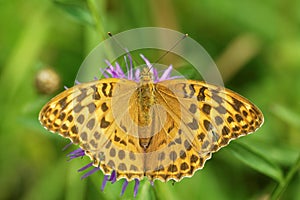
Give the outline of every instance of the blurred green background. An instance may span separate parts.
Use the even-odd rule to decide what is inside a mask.
[[[45,103],[56,94],[63,90],[63,85],[72,86],[78,69],[83,60],[96,45],[107,37],[106,32],[116,33],[138,27],[152,26],[169,28],[188,34],[202,45],[216,62],[223,76],[226,86],[248,98],[260,108],[265,116],[265,125],[254,134],[241,138],[214,154],[213,158],[206,163],[205,168],[199,171],[191,178],[186,178],[176,184],[156,182],[154,188],[146,181],[142,182],[137,199],[261,199],[300,199],[300,162],[299,158],[300,148],[300,0],[268,0],[264,1],[254,0],[241,1],[237,0],[224,1],[208,0],[184,0],[139,1],[129,0],[122,1],[112,0],[65,0],[53,1],[47,0],[7,1],[1,0],[0,5],[0,120],[0,199],[22,199],[26,200],[37,199],[131,199],[133,195],[133,183],[130,184],[123,198],[119,197],[122,181],[107,185],[104,192],[99,191],[103,175],[99,172],[81,181],[77,170],[89,162],[87,158],[77,159],[67,163],[66,152],[60,151],[69,141],[43,129],[38,120],[38,112]],[[51,94],[40,94],[41,88],[36,86],[35,81],[40,71],[49,67],[54,70],[60,78],[59,89],[53,92],[46,90]]]

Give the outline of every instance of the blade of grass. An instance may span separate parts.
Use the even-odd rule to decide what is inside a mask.
[[[179,199],[177,195],[176,196],[176,191],[174,191],[174,187],[170,187],[170,184],[159,182],[161,181],[156,181],[154,185],[154,192],[156,199],[170,199],[175,200]]]
[[[80,176],[82,176],[76,171],[79,169],[84,165],[82,161],[82,159],[75,159],[71,161],[73,162],[66,162],[66,167],[69,166],[66,176],[66,180],[65,195],[65,199],[68,200],[74,200],[74,199],[78,200],[85,199],[86,193],[87,182],[85,181],[80,180]]]
[[[62,159],[61,159],[50,168],[48,170],[38,181],[32,188],[31,190],[27,191],[27,192],[22,199],[25,200],[41,199],[46,200],[61,199],[62,196],[64,196],[64,190],[65,180],[66,168],[67,170],[65,158],[64,158]]]
[[[276,200],[279,199],[284,192],[288,186],[291,180],[294,176],[296,173],[296,172],[300,170],[300,153],[299,156],[297,160],[293,166],[292,166],[284,180],[281,184],[279,183],[272,194],[270,199],[272,200]]]
[[[107,37],[106,31],[104,29],[103,20],[101,16],[99,11],[99,7],[96,1],[94,0],[87,0],[87,4],[93,18],[94,23],[97,33],[101,36],[100,41],[105,40]]]
[[[7,62],[3,69],[0,79],[0,85],[4,86],[2,92],[2,93],[6,95],[1,96],[0,102],[3,102],[2,97],[6,99],[7,102],[11,102],[11,100],[15,95],[18,88],[21,87],[24,78],[26,74],[31,68],[39,55],[44,45],[45,39],[51,31],[49,31],[51,24],[51,20],[47,14],[48,4],[40,4],[36,11],[31,13],[28,20],[23,32],[21,34],[19,40],[10,56],[7,60]],[[5,87],[8,85],[10,87]]]
[[[66,1],[57,0],[53,2],[55,3],[54,4],[63,10],[71,16],[71,17],[84,25],[91,25],[93,24],[93,20],[91,15],[87,8],[82,5],[79,4],[82,2],[77,3]]]
[[[274,163],[270,160],[264,155],[259,153],[249,146],[245,144],[234,142],[229,146],[229,150],[231,150],[233,154],[234,155],[240,160],[247,165],[260,172],[270,177],[275,180],[279,183],[283,183],[283,175],[282,171],[278,165]]]
[[[274,104],[276,105],[273,105],[271,111],[278,117],[289,124],[294,127],[300,128],[300,117],[299,113],[296,113],[284,106],[278,104]]]

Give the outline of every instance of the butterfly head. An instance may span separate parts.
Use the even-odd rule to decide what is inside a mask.
[[[146,83],[153,82],[153,75],[150,70],[151,69],[144,67],[146,68],[143,68],[140,75],[140,79],[142,83]]]

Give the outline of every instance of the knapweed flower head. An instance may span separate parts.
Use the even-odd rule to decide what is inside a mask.
[[[118,78],[131,80],[136,82],[140,82],[141,72],[139,68],[133,69],[133,61],[131,56],[128,52],[127,56],[124,56],[127,73],[124,72],[119,64],[116,62],[114,67],[109,61],[105,60],[107,66],[105,69],[101,70],[102,74],[105,78]],[[178,78],[177,76],[171,76],[172,69],[173,69],[171,64],[167,69],[163,71],[160,77],[157,70],[149,61],[144,55],[140,54],[141,57],[145,63],[152,75],[153,81],[155,83],[162,81],[171,79]],[[83,179],[87,177],[100,170],[100,168],[93,165],[93,161],[78,170],[79,172],[91,169],[80,178]],[[101,189],[103,191],[107,183],[107,182],[116,183],[116,170],[113,170],[110,175],[105,175],[102,182]],[[70,160],[81,157],[86,156],[85,150],[79,148],[67,154]],[[140,180],[136,178],[134,181],[135,182],[134,189],[134,197],[137,195],[140,182]],[[124,180],[120,195],[123,195],[127,187],[129,182],[125,179]],[[70,146],[71,143],[65,147],[65,149]],[[75,84],[80,84],[77,80]],[[151,180],[151,185],[155,184]],[[67,89],[69,88],[64,87]]]
[[[127,56],[124,56],[125,64],[126,64],[127,76],[126,74],[122,69],[118,62],[116,62],[114,67],[109,61],[105,61],[108,66],[106,69],[102,70],[103,76],[106,78],[124,78],[130,80],[132,80],[138,82],[140,81],[141,73],[140,69],[139,68],[135,69],[133,67],[133,62],[130,54],[127,54]],[[175,76],[170,76],[173,68],[171,64],[166,70],[164,70],[163,74],[159,77],[157,69],[154,67],[144,55],[140,54],[141,57],[144,61],[146,65],[149,69],[153,76],[153,82],[156,83],[164,80],[168,80],[173,79],[178,77]],[[127,62],[129,59],[129,63]]]

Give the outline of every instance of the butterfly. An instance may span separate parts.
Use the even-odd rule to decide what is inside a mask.
[[[116,180],[124,178],[128,181],[135,179],[141,180],[145,177],[152,181],[157,179],[163,181],[173,180],[178,181],[185,177],[191,177],[197,169],[201,169],[214,152],[225,146],[232,140],[255,131],[263,124],[263,114],[257,107],[244,97],[228,89],[210,84],[201,81],[181,79],[175,79],[153,82],[153,73],[148,68],[144,68],[141,73],[139,81],[130,80],[123,78],[105,78],[100,80],[79,84],[60,93],[46,104],[40,112],[39,119],[42,125],[51,132],[56,132],[80,146],[91,159],[95,167],[99,167],[105,175],[116,171]]]

